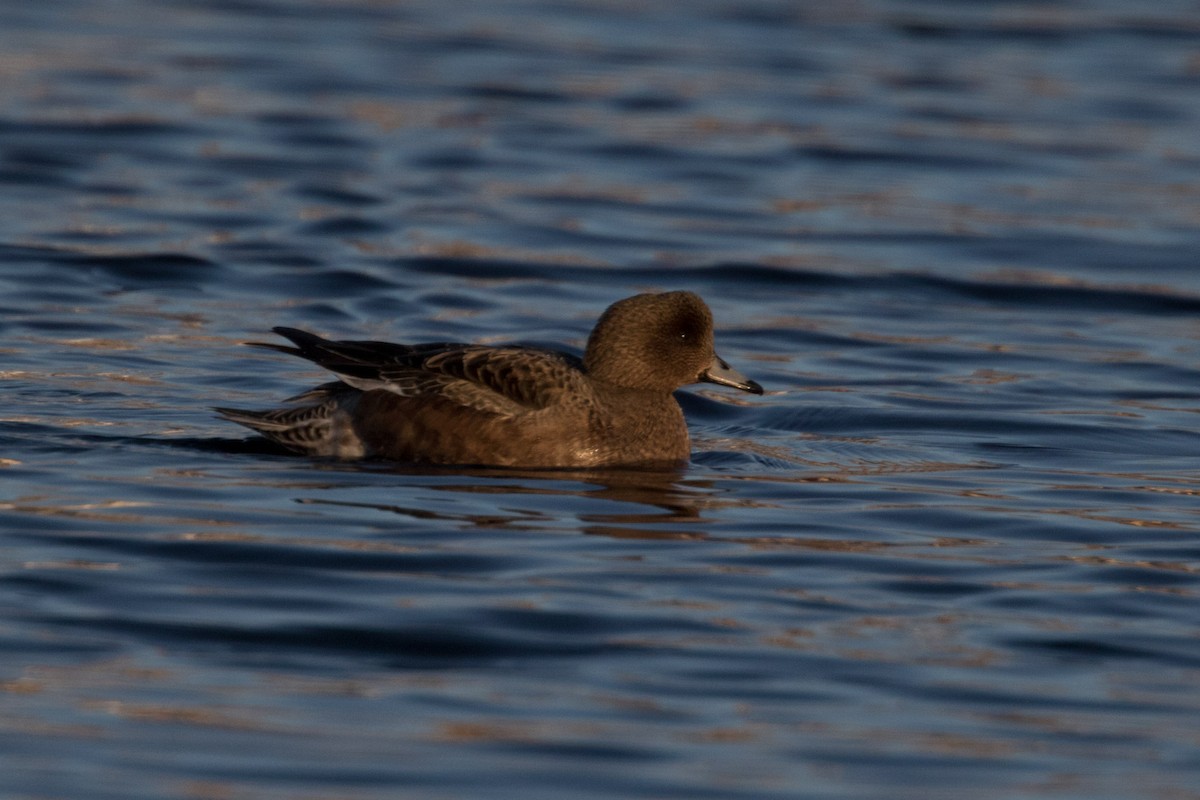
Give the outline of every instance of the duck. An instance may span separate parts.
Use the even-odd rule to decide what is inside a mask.
[[[602,313],[590,334],[582,358],[553,349],[516,345],[496,346],[442,342],[411,345],[361,340],[331,340],[293,327],[272,328],[292,345],[249,341],[245,344],[301,357],[331,372],[337,378],[284,401],[285,407],[262,411],[215,407],[223,418],[251,429],[288,450],[310,456],[343,460],[380,459],[413,464],[532,468],[589,468],[682,465],[691,459],[687,422],[673,392],[684,386],[706,382],[761,396],[763,387],[729,365],[715,353],[712,312],[702,298],[689,290],[639,294],[617,301]]]

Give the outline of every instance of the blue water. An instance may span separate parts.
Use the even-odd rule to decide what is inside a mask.
[[[67,0],[0,7],[0,797],[18,800],[373,800],[387,798],[1079,798],[1200,799],[1200,9],[1192,2],[608,2],[384,3],[367,0]],[[608,303],[646,289],[694,289],[711,303],[721,355],[768,389],[761,399],[708,386],[680,393],[694,439],[693,463],[675,472],[514,472],[330,463],[283,455],[213,416],[210,406],[266,407],[325,378],[305,363],[238,345],[285,324],[346,338],[543,343],[578,349]]]

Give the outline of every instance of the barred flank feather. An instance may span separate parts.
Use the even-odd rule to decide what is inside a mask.
[[[291,450],[305,454],[355,458],[363,456],[363,446],[352,433],[346,411],[347,398],[343,395],[329,397],[319,404],[266,411],[256,411],[220,407],[213,409],[229,420],[249,428]]]

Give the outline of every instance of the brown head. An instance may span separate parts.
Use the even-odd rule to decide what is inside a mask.
[[[603,313],[589,337],[584,361],[588,374],[596,380],[627,388],[669,393],[684,385],[705,381],[726,385],[756,394],[762,394],[761,386],[743,376],[716,355],[713,342],[713,322],[710,310],[698,295],[684,290],[659,294],[640,294],[614,303]]]

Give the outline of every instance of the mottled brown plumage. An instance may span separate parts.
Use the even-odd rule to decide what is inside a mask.
[[[591,334],[583,359],[547,349],[514,346],[498,347],[445,343],[406,345],[369,341],[332,341],[292,328],[274,328],[296,346],[250,343],[309,359],[340,378],[291,399],[292,407],[262,412],[217,408],[219,413],[293,450],[313,455],[346,458],[376,457],[415,463],[536,467],[588,467],[685,462],[690,454],[687,427],[672,391],[691,382],[710,381],[761,395],[762,387],[738,373],[714,354],[710,309],[690,291],[638,295],[615,303],[604,312]]]

